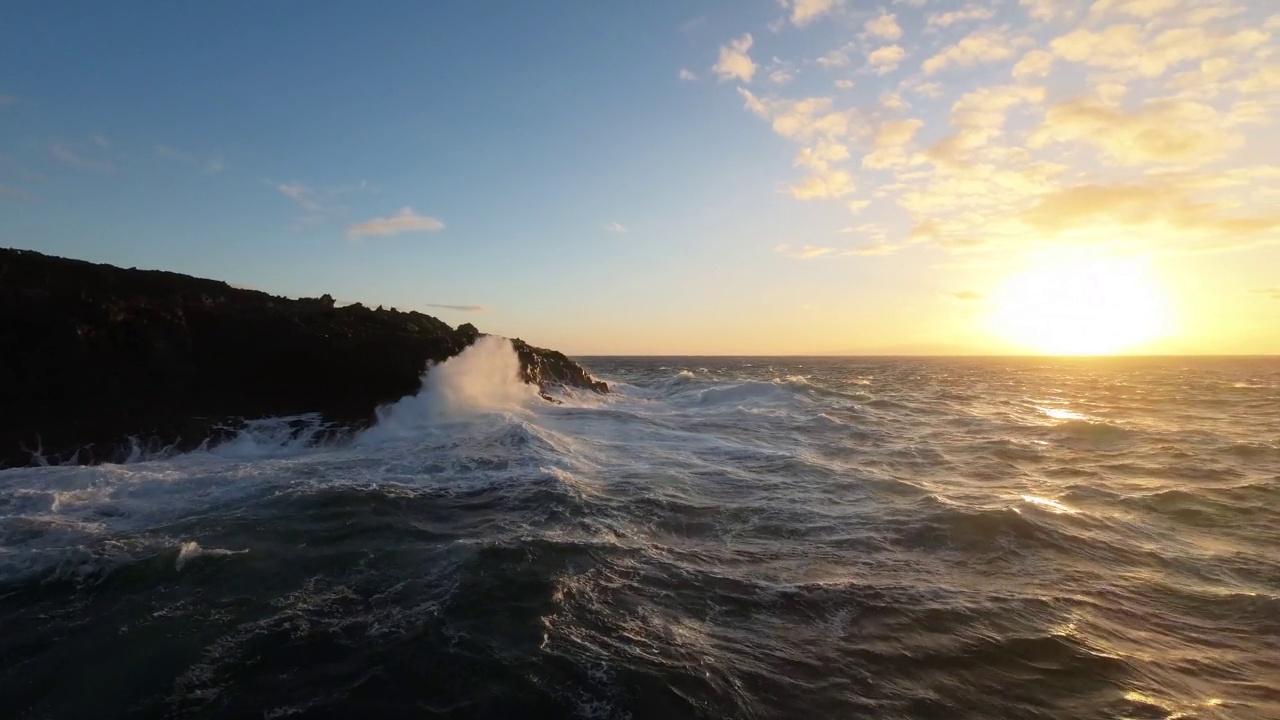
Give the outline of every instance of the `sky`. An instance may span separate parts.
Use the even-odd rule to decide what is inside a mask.
[[[173,270],[276,293],[413,309],[574,354],[993,354],[1035,352],[1025,326],[1045,325],[1025,311],[1034,279],[1092,262],[1140,268],[1143,293],[1097,294],[1067,282],[1079,301],[1053,304],[1062,313],[1089,303],[1161,302],[1168,320],[1128,352],[1182,354],[1280,353],[1280,7],[1267,0],[1011,0],[1000,2],[785,0],[303,3],[299,2],[113,3],[54,1],[10,4],[0,25],[0,245],[125,266]],[[998,320],[1013,311],[1024,334],[1002,334]]]

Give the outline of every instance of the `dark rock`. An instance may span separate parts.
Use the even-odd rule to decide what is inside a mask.
[[[96,462],[123,459],[136,447],[188,449],[230,438],[243,419],[316,413],[335,428],[357,429],[369,423],[377,406],[417,392],[424,368],[461,352],[481,335],[470,323],[456,329],[423,313],[374,310],[358,305],[338,308],[332,296],[293,300],[176,273],[132,270],[0,248],[0,467],[29,464],[37,451],[51,462]],[[562,354],[515,341],[524,379],[541,387],[563,384],[607,393],[608,388]]]

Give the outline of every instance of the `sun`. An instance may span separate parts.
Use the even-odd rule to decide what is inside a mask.
[[[1172,315],[1166,294],[1151,273],[1149,264],[1139,260],[1108,257],[1059,256],[1040,260],[1012,277],[992,295],[991,330],[1006,341],[1026,350],[1055,355],[1099,355],[1126,352],[1172,333]]]

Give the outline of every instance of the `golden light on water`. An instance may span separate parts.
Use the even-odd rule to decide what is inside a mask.
[[[1112,354],[1139,349],[1143,344],[1171,335],[1174,324],[1167,296],[1144,262],[1134,260],[1095,256],[1089,257],[1070,256],[1044,259],[1013,275],[992,296],[994,310],[990,317],[992,331],[1006,341],[1025,350],[1058,355],[1091,355]]]

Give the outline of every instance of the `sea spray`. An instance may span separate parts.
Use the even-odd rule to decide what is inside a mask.
[[[374,425],[359,436],[358,441],[372,441],[413,435],[424,426],[436,422],[453,420],[488,412],[516,410],[537,399],[537,389],[521,380],[519,359],[509,339],[486,335],[456,356],[429,368],[424,375],[420,392],[378,409]]]

